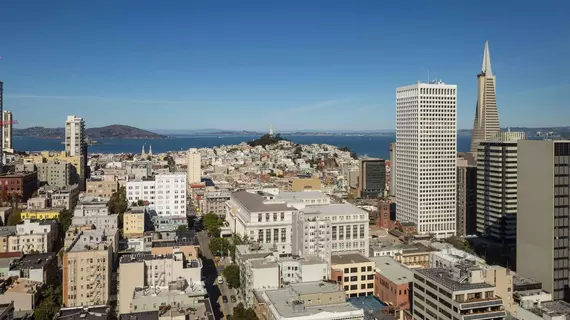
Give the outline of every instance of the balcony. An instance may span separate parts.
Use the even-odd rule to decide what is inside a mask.
[[[502,318],[506,317],[506,312],[504,311],[497,311],[493,312],[488,312],[476,313],[464,315],[461,317],[465,320],[480,320],[485,319]]]
[[[460,303],[460,310],[466,310],[476,308],[478,308],[499,307],[503,305],[502,299],[501,298],[493,297],[495,298],[474,299],[468,300],[465,302]]]

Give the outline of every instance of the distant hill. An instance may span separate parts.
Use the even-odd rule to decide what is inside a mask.
[[[87,128],[86,131],[87,137],[92,140],[101,139],[164,139],[166,136],[134,127],[123,125],[111,125],[103,127]],[[13,129],[14,136],[22,136],[44,138],[53,138],[64,139],[65,133],[65,128],[59,128],[30,127],[31,128],[19,129]]]

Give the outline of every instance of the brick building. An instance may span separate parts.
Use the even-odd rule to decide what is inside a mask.
[[[6,201],[10,199],[18,199],[18,201],[24,202],[28,200],[38,188],[37,172],[18,172],[16,173],[8,173],[0,174],[0,198],[2,201]]]

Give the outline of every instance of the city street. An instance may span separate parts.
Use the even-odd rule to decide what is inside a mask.
[[[216,268],[214,261],[214,256],[209,248],[209,244],[210,240],[207,235],[207,232],[202,231],[197,233],[197,237],[201,247],[203,264],[202,272],[205,279],[206,289],[208,293],[216,319],[223,319],[223,314],[230,315],[233,311],[233,305],[230,299],[230,295],[236,295],[235,290],[229,290],[225,282],[221,285],[217,285],[217,277],[222,274],[223,267]],[[223,305],[221,297],[222,295],[226,295],[228,299],[228,303]],[[222,314],[222,306],[224,309]]]

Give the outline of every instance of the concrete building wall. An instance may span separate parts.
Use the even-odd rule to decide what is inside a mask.
[[[144,287],[146,278],[145,275],[145,271],[146,269],[143,261],[136,263],[120,263],[119,284],[119,301],[118,299],[119,314],[124,314],[130,312],[130,304],[132,300],[133,296],[134,289],[137,287]]]
[[[46,163],[40,163],[36,164],[38,175],[38,179],[40,182],[44,182],[54,187],[65,187],[74,183],[78,183],[77,178],[78,178],[77,173],[74,166],[69,163],[63,162],[60,163],[56,162],[48,162]]]
[[[398,309],[405,310],[410,309],[410,294],[410,283],[403,284],[397,284],[391,281],[378,272],[376,272],[374,280],[375,282],[374,291],[374,295],[380,300],[387,304],[393,306]],[[413,280],[410,278],[410,282]]]
[[[291,191],[294,192],[300,192],[310,190],[312,191],[317,190],[322,190],[322,187],[321,182],[319,178],[295,178],[290,181],[289,186]]]
[[[197,149],[189,149],[187,156],[187,184],[200,183],[201,181],[201,155]]]
[[[100,197],[104,197],[111,198],[112,194],[118,191],[119,185],[118,181],[114,180],[109,181],[93,180],[87,180],[86,185],[86,194],[90,196]]]

